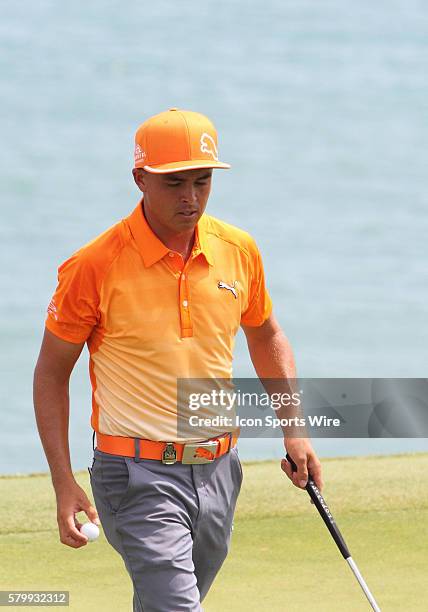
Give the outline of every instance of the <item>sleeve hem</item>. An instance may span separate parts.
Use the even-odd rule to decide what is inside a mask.
[[[66,341],[74,343],[79,344],[86,341],[88,335],[86,334],[82,337],[81,335],[70,332],[63,329],[62,326],[55,322],[48,316],[45,321],[45,327],[51,332],[58,337]]]
[[[259,327],[265,323],[266,321],[270,316],[272,314],[273,306],[272,302],[271,302],[267,311],[261,322],[260,319],[255,320],[253,319],[249,321],[251,322],[245,322],[245,321],[241,319],[240,325],[242,326],[249,327]]]

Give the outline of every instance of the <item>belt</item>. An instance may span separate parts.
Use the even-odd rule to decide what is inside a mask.
[[[193,464],[210,463],[227,452],[237,444],[238,434],[229,432],[217,437],[199,442],[187,443],[156,441],[129,437],[113,436],[96,432],[98,450],[111,454],[133,457],[137,463],[142,459],[150,459],[159,460],[166,464],[173,464],[179,461],[184,464],[192,463]]]

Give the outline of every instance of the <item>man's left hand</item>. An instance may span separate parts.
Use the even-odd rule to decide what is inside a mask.
[[[284,457],[281,462],[281,467],[296,487],[304,489],[307,483],[309,472],[320,492],[323,488],[322,471],[321,464],[315,453],[310,442],[307,438],[284,438],[284,444],[286,451],[293,460],[297,467],[297,472],[293,472],[291,465]]]

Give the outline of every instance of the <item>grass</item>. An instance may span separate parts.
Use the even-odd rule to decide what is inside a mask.
[[[358,584],[305,492],[294,489],[279,468],[279,462],[244,463],[244,482],[237,508],[231,551],[204,604],[204,612],[234,612],[250,610],[277,612],[336,611],[358,612],[370,609]],[[427,553],[428,531],[428,453],[391,456],[328,459],[323,461],[326,499],[350,548],[352,555],[382,609],[388,611],[420,611],[428,609]],[[76,551],[58,543],[55,499],[50,479],[46,473],[24,476],[0,476],[0,590],[70,590],[70,610],[89,612],[119,612],[131,610],[132,592],[129,579],[121,559],[104,539]],[[75,476],[92,499],[87,472],[79,472]]]

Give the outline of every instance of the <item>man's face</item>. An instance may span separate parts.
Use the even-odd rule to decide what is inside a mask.
[[[193,230],[205,210],[211,187],[212,169],[205,169],[189,170],[163,174],[150,173],[141,169],[133,170],[135,182],[144,194],[144,209],[147,219],[154,229],[175,234],[187,233]]]

